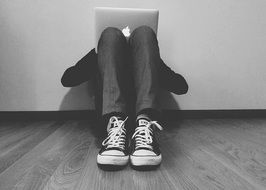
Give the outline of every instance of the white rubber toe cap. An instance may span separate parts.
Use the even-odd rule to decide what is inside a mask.
[[[156,156],[156,155],[153,151],[142,149],[141,150],[137,150],[131,155],[138,156]]]
[[[130,161],[133,166],[156,166],[160,164],[162,160],[162,158],[161,154],[159,155],[154,155],[156,156],[152,155],[141,156],[131,155],[130,157]]]
[[[125,155],[122,151],[116,150],[107,150],[103,152],[100,154],[104,156],[104,155],[108,156],[106,155],[111,156],[125,156]]]
[[[118,156],[102,155],[98,154],[97,157],[97,162],[98,164],[107,165],[113,165],[122,166],[127,164],[129,160],[129,156],[128,155],[126,156]]]

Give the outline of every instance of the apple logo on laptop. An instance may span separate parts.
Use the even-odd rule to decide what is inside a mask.
[[[126,27],[122,29],[122,33],[123,33],[125,37],[129,37],[130,35],[130,29],[128,25],[127,27]]]

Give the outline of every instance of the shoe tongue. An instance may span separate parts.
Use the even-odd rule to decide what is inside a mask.
[[[138,125],[141,126],[146,126],[149,122],[149,120],[145,118],[140,118],[142,119],[138,119]]]
[[[110,127],[109,130],[113,128],[119,127],[116,125],[113,124],[115,123],[110,124],[112,123],[107,124],[111,126]],[[123,118],[118,116],[117,118],[120,122],[124,121],[121,119]]]
[[[113,123],[112,123],[110,128],[114,128],[119,127]],[[123,121],[119,120],[119,123]]]

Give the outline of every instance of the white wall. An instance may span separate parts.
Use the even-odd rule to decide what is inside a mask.
[[[60,83],[60,79],[64,70],[75,63],[93,47],[93,6],[156,8],[160,10],[160,15],[158,37],[162,57],[168,65],[185,76],[190,86],[188,95],[173,96],[181,109],[266,109],[266,77],[265,73],[266,69],[266,1],[262,0],[157,0],[136,0],[132,1],[118,0],[107,1],[99,0],[47,0],[43,1],[37,0],[0,0],[0,111],[43,110],[94,109],[94,93],[87,83],[71,89],[63,88]],[[172,106],[168,103],[166,107]]]

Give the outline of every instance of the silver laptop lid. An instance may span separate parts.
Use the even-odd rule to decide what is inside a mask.
[[[115,27],[126,33],[130,30],[130,33],[136,28],[143,25],[146,25],[152,28],[157,35],[159,11],[155,9],[146,9],[126,8],[122,8],[100,7],[96,7],[94,8],[95,20],[95,48],[97,53],[97,49],[98,41],[100,37],[103,30],[108,27]]]

